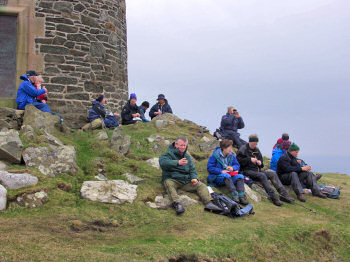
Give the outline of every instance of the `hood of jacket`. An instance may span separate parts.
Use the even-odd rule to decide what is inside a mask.
[[[30,81],[27,75],[22,75],[21,74],[20,79],[26,81]]]
[[[96,101],[92,101],[92,105],[94,106],[98,106],[104,108],[104,105],[100,104],[100,102],[99,102],[95,100]]]

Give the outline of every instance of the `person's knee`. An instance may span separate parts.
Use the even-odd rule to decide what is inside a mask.
[[[257,173],[256,176],[257,180],[261,181],[259,182],[263,182],[267,181],[267,176],[263,173]]]
[[[168,179],[167,178],[164,182],[164,186],[167,188],[169,188],[170,186],[170,188],[174,187],[174,184],[172,180]]]

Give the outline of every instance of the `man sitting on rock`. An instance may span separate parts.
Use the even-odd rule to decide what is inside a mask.
[[[220,142],[220,147],[217,147],[212,155],[209,159],[207,166],[207,170],[209,173],[207,180],[208,185],[216,187],[226,185],[226,186],[231,194],[233,200],[238,203],[245,205],[249,204],[246,198],[244,190],[244,176],[239,173],[240,166],[237,160],[232,151],[232,147],[233,141],[225,139]]]
[[[102,127],[102,123],[103,121],[105,127],[110,128],[118,127],[119,126],[119,122],[117,118],[120,115],[116,113],[111,113],[107,114],[104,107],[105,103],[105,99],[104,94],[100,94],[96,99],[96,100],[92,102],[92,107],[89,111],[89,120],[93,128],[93,130],[95,126]]]
[[[284,185],[291,185],[297,197],[300,201],[305,202],[306,200],[303,195],[304,195],[304,190],[302,186],[301,182],[307,187],[305,188],[311,189],[313,195],[322,198],[327,198],[321,191],[312,172],[310,172],[312,166],[301,166],[297,159],[300,149],[294,142],[289,148],[279,159],[277,163],[277,173],[280,179]]]
[[[232,106],[231,105],[228,109],[227,113],[223,116],[222,116],[220,128],[223,130],[224,136],[227,140],[228,139],[232,140],[234,145],[238,148],[247,143],[247,142],[240,138],[240,135],[237,130],[240,129],[244,128],[245,125],[243,120],[238,111]]]
[[[270,184],[268,180],[270,180],[280,195],[282,201],[289,203],[291,203],[295,200],[289,196],[286,190],[277,175],[274,171],[263,171],[262,168],[264,167],[262,155],[257,145],[259,140],[257,135],[254,134],[249,136],[249,143],[242,146],[239,150],[237,154],[237,158],[239,162],[244,175],[252,179],[252,180],[260,182],[264,188],[270,199],[276,206],[281,206],[282,204],[277,194],[274,190]]]
[[[141,118],[143,122],[150,122],[150,120],[146,119],[145,114],[147,110],[150,106],[149,102],[148,101],[144,101],[139,108],[140,114],[141,115],[140,118]]]
[[[179,189],[190,192],[197,192],[207,209],[214,210],[222,210],[214,204],[208,190],[207,186],[203,183],[199,181],[195,168],[187,151],[188,140],[184,137],[178,137],[176,142],[170,145],[167,152],[160,156],[159,163],[162,170],[162,182],[172,202],[172,206],[178,215],[183,213],[185,210],[183,206],[179,201],[179,197],[177,191]]]
[[[48,112],[51,113],[51,111],[49,107],[46,103],[42,103],[37,100],[37,96],[38,97],[44,94],[47,94],[47,90],[44,86],[42,89],[38,89],[33,85],[36,81],[37,76],[38,76],[36,72],[32,70],[26,72],[26,75],[19,76],[21,80],[23,80],[18,89],[16,103],[17,101],[17,109],[21,110],[25,110],[25,108],[28,104],[32,104],[38,109],[44,112]]]
[[[135,124],[137,121],[141,121],[139,108],[136,103],[137,102],[137,98],[135,93],[130,94],[130,98],[126,105],[123,107],[121,117],[122,115],[122,124],[125,125]]]
[[[170,105],[169,106],[168,101],[163,94],[159,94],[157,99],[158,101],[151,109],[149,113],[149,115],[151,118],[152,119],[157,116],[163,114],[168,113],[173,114],[173,112]]]

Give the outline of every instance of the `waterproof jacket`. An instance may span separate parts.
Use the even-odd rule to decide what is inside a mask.
[[[162,170],[162,183],[167,179],[173,179],[181,183],[185,184],[189,183],[193,179],[198,179],[194,164],[193,163],[190,156],[187,153],[187,148],[183,155],[180,152],[175,146],[175,142],[169,146],[169,147],[167,152],[160,156],[159,161],[160,166]],[[183,158],[187,158],[188,164],[182,166],[178,165],[178,161]]]
[[[262,155],[258,147],[254,148],[256,149],[251,149],[249,145],[249,143],[246,144],[241,146],[237,153],[237,159],[240,165],[241,171],[258,171],[258,172],[264,167]],[[258,166],[258,165],[251,162],[251,158],[256,158],[262,162],[261,166]]]
[[[220,126],[227,135],[230,135],[237,132],[238,129],[241,129],[245,127],[244,121],[243,121],[242,117],[237,118],[237,117],[234,116],[234,114],[229,114],[227,113],[226,115],[222,116],[221,125],[222,126]]]
[[[145,108],[144,110],[143,106],[139,106],[140,116],[141,114],[140,118],[144,121],[146,120],[145,115]]]
[[[132,105],[130,103],[130,99],[124,107],[123,107],[121,115],[122,119],[122,124],[130,124],[133,120],[133,114],[140,113],[139,108],[136,104]]]
[[[17,109],[21,110],[25,110],[26,105],[30,104],[34,104],[35,98],[47,92],[43,89],[41,89],[37,90],[33,84],[30,81],[26,75],[23,75],[19,78],[24,81],[20,84],[20,85],[17,92],[17,96],[16,100],[17,104]]]
[[[149,115],[151,118],[152,119],[158,115],[155,115],[154,113],[159,111],[160,110],[163,114],[166,113],[170,113],[172,114],[173,112],[171,107],[168,103],[168,101],[169,100],[165,99],[165,104],[163,105],[158,104],[160,103],[156,103],[151,109],[149,113]]]
[[[279,159],[277,163],[277,174],[280,175],[287,173],[295,172],[300,173],[302,172],[302,169],[300,165],[297,161],[297,159],[288,152],[285,152]]]
[[[105,119],[106,115],[106,110],[105,112],[104,106],[97,101],[93,101],[92,103],[92,107],[89,111],[89,118],[90,122],[91,122],[99,118]]]
[[[272,156],[270,165],[270,169],[276,171],[277,169],[277,163],[279,159],[286,151],[280,148],[277,147],[276,146],[272,152]]]

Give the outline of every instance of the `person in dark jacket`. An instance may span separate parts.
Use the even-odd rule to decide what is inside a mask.
[[[103,94],[100,94],[96,99],[96,100],[92,102],[92,107],[89,111],[89,121],[92,122],[98,119],[101,119],[106,127],[109,128],[117,127],[119,126],[119,122],[117,118],[120,115],[116,113],[112,114],[114,113],[107,114],[104,107],[105,103],[105,99]]]
[[[311,189],[313,195],[322,198],[327,198],[321,191],[312,172],[310,172],[312,166],[301,166],[297,159],[300,149],[294,142],[289,148],[279,159],[277,163],[277,173],[279,177],[283,184],[287,185],[291,185],[299,200],[305,202],[306,200],[303,195],[304,195],[304,190],[301,184],[301,181],[307,188]]]
[[[36,72],[32,70],[26,72],[26,75],[19,76],[21,80],[23,80],[18,89],[17,94],[16,103],[17,101],[17,109],[21,110],[25,110],[25,108],[28,104],[32,104],[38,109],[44,112],[52,113],[49,107],[46,103],[42,103],[38,101],[37,102],[37,97],[47,93],[47,89],[46,88],[38,89],[34,86],[35,80],[36,82],[36,77],[38,76]]]
[[[207,165],[207,170],[209,173],[207,180],[207,184],[214,187],[227,185],[226,186],[231,194],[233,200],[238,203],[245,205],[249,204],[246,198],[244,191],[244,176],[239,173],[240,166],[237,160],[232,151],[232,147],[233,141],[225,139],[220,142],[220,147],[217,147],[212,155],[209,159]]]
[[[234,145],[238,148],[247,143],[247,142],[240,138],[240,135],[237,130],[240,129],[244,128],[245,125],[243,120],[238,111],[232,106],[230,106],[229,108],[228,106],[228,111],[223,117],[222,115],[221,123],[220,127],[223,132],[225,138],[232,140]]]
[[[143,122],[150,122],[150,120],[146,119],[145,114],[147,110],[150,106],[149,102],[148,101],[144,101],[139,108],[140,114],[140,118],[141,118]]]
[[[136,104],[137,98],[135,93],[130,94],[130,98],[126,105],[123,107],[121,116],[122,118],[122,125],[124,125],[135,124],[136,122],[141,120],[140,115],[139,107]]]
[[[268,195],[271,201],[277,206],[281,206],[282,204],[280,200],[291,203],[295,200],[289,196],[286,190],[283,185],[274,171],[263,171],[262,168],[264,167],[262,155],[257,145],[259,140],[257,135],[250,135],[249,138],[249,143],[242,146],[239,150],[237,154],[237,159],[239,162],[244,175],[251,178],[252,180],[260,182],[264,188]],[[280,195],[280,199],[277,194],[274,190],[270,184],[268,180],[270,180]]]
[[[162,170],[162,182],[172,202],[172,206],[178,215],[185,211],[183,205],[179,201],[179,197],[177,193],[177,189],[182,189],[183,191],[196,192],[204,203],[206,208],[212,210],[221,210],[213,202],[206,185],[198,180],[198,178],[195,167],[187,151],[188,140],[184,137],[178,137],[174,143],[170,145],[167,152],[160,156],[159,163]]]
[[[173,114],[172,108],[171,107],[168,102],[168,101],[163,94],[159,94],[157,100],[158,101],[151,109],[149,113],[149,115],[151,118],[152,119],[157,116],[163,114],[168,113]]]

